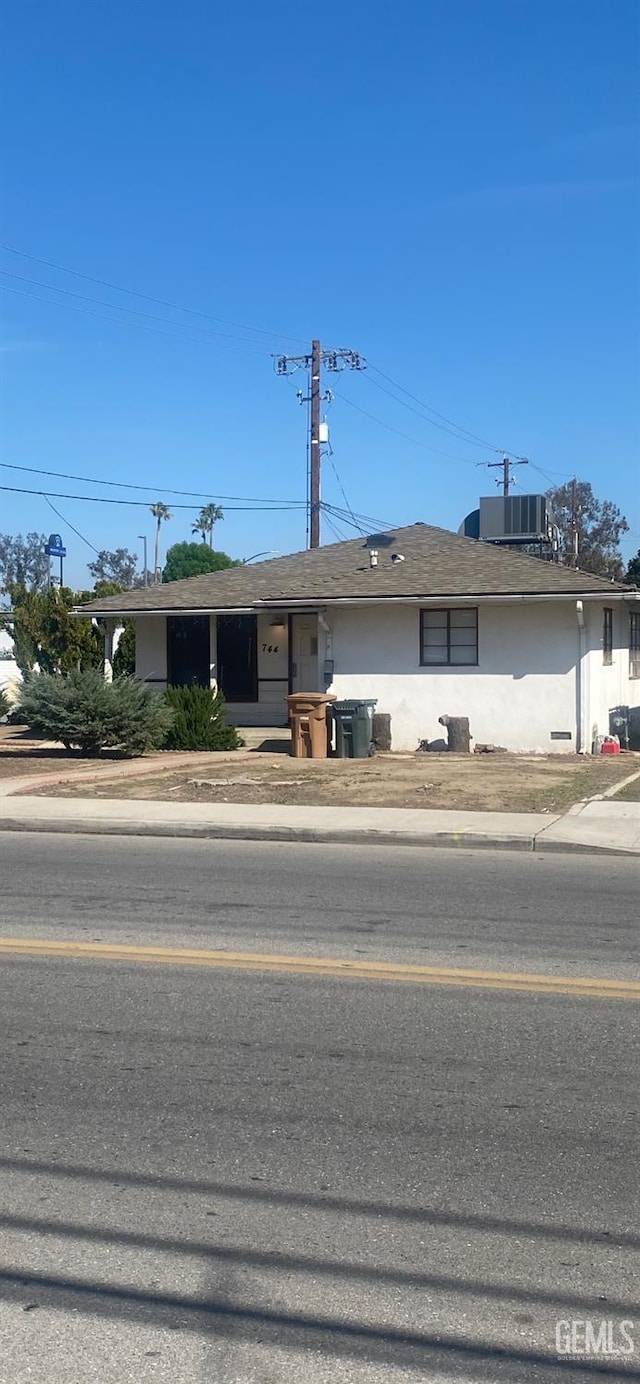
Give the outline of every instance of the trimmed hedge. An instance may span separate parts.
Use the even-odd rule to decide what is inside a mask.
[[[134,678],[128,677],[117,678],[111,683],[105,682],[102,672],[95,668],[63,675],[55,674],[32,674],[25,680],[19,695],[19,714],[28,726],[52,740],[61,741],[68,750],[76,749],[86,756],[99,755],[103,749],[119,749],[132,757],[163,746],[172,721],[171,711],[162,698]]]
[[[169,687],[165,695],[165,700],[173,715],[173,722],[166,741],[166,748],[174,750],[213,751],[235,750],[243,743],[235,728],[226,722],[226,702],[221,692],[202,686]]]

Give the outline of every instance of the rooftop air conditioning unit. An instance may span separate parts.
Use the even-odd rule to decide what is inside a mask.
[[[523,544],[545,542],[549,540],[553,520],[547,497],[543,494],[481,497],[479,504],[479,538],[484,541]]]

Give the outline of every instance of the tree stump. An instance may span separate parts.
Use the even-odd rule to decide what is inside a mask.
[[[390,752],[392,747],[391,732],[391,718],[390,714],[374,712],[373,716],[372,733],[372,740],[376,750],[382,752]]]
[[[439,723],[446,727],[447,731],[449,751],[455,753],[470,754],[470,740],[469,719],[465,717],[453,717],[444,715],[439,718]]]

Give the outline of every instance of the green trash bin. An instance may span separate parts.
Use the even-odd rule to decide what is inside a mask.
[[[373,735],[373,712],[378,700],[355,699],[334,702],[331,709],[336,729],[336,756],[342,758],[367,758],[370,753]]]

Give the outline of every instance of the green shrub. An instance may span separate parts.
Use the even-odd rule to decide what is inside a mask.
[[[202,686],[185,686],[181,687],[169,687],[165,699],[173,714],[173,724],[166,742],[167,749],[180,750],[211,751],[234,750],[242,744],[235,728],[226,722],[226,704],[222,693]]]
[[[0,719],[1,719],[9,715],[11,708],[11,703],[3,688],[0,688]]]
[[[67,677],[49,674],[33,674],[25,681],[20,693],[19,708],[26,724],[50,739],[62,742],[67,749],[78,749],[83,755],[98,755],[104,748],[119,749],[130,755],[138,755],[162,745],[171,726],[172,716],[163,699],[135,679],[123,676],[107,684],[98,670],[89,669],[82,672],[72,672]]]

